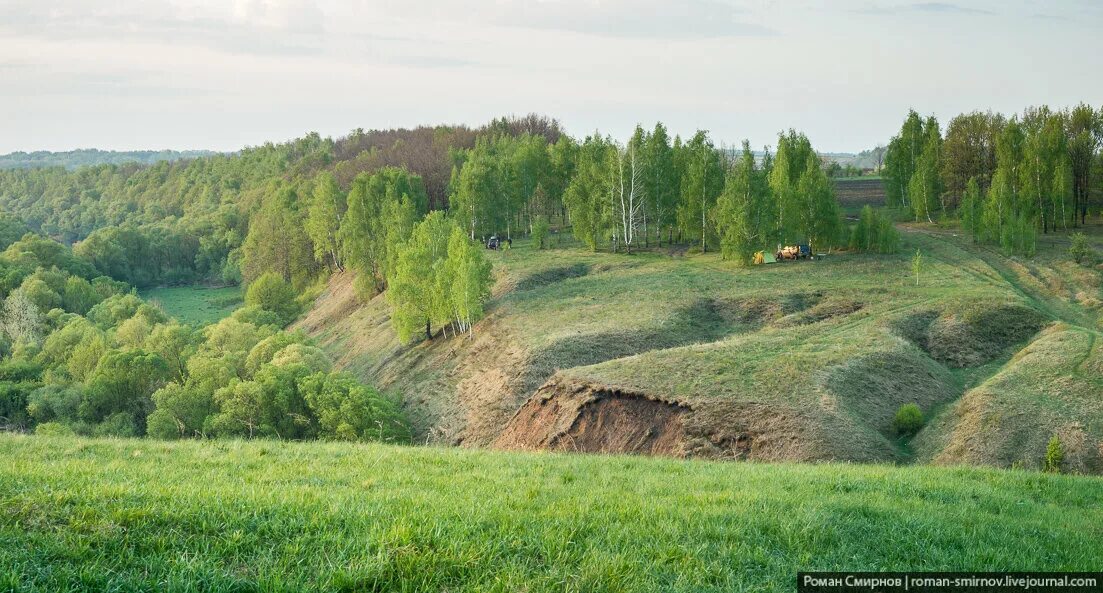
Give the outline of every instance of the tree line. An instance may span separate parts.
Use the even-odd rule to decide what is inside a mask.
[[[1103,111],[1084,104],[1058,111],[1045,106],[1030,108],[1011,116],[990,112],[974,112],[955,116],[943,133],[936,117],[921,118],[913,109],[887,148],[884,171],[889,202],[912,211],[916,220],[931,220],[956,213],[976,240],[1000,245],[1008,252],[1030,255],[1035,251],[1038,234],[1083,226],[1092,204],[1092,191],[1098,191],[1103,170]]]

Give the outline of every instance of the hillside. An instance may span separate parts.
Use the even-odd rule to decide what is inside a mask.
[[[906,225],[901,255],[832,254],[821,260],[739,269],[711,254],[691,255],[663,248],[631,256],[588,252],[571,245],[540,252],[519,241],[512,251],[493,253],[498,277],[488,315],[471,338],[442,338],[408,347],[400,346],[389,327],[387,302],[379,297],[361,306],[354,296],[349,275],[337,275],[299,326],[317,339],[342,367],[404,398],[419,440],[469,446],[641,453],[755,460],[968,463],[1039,468],[1048,439],[1057,434],[1067,445],[1069,470],[1102,472],[1103,415],[1098,404],[1100,272],[1066,261],[1067,236],[1053,237],[1033,261],[1010,258],[935,227]],[[892,418],[901,405],[915,402],[931,420],[914,441],[900,441],[891,428]],[[925,257],[919,287],[911,271],[910,255],[920,248]]]
[[[989,470],[868,466],[734,464],[619,457],[543,455],[373,445],[260,442],[160,442],[144,440],[93,440],[4,434],[0,444],[0,589],[30,591],[178,590],[291,591],[710,591],[791,590],[795,570],[1099,570],[1103,565],[1103,493],[1094,479]]]

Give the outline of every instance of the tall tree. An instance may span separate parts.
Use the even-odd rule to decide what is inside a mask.
[[[646,167],[645,178],[645,191],[651,213],[648,217],[651,221],[660,245],[662,241],[662,234],[664,230],[671,232],[677,200],[680,181],[678,177],[669,135],[665,126],[661,122],[656,124],[653,130],[647,137],[643,150]]]
[[[711,227],[708,217],[724,187],[725,171],[721,157],[705,131],[698,131],[678,152],[676,160],[678,165],[680,181],[680,199],[676,214],[679,226],[687,237],[696,237],[699,241],[702,252],[707,250]]]
[[[800,221],[808,214],[802,210],[807,198],[800,193],[799,182],[811,166],[820,167],[819,160],[806,136],[791,129],[790,131],[779,135],[777,150],[769,176],[770,191],[775,200],[774,225],[776,239],[786,243],[798,239],[808,239],[806,228],[802,228]]]
[[[315,259],[320,263],[331,264],[337,270],[343,269],[340,257],[340,247],[338,241],[338,235],[342,217],[346,208],[345,197],[340,190],[333,175],[328,172],[323,172],[316,177],[306,222],[306,231],[313,245]]]
[[[409,239],[398,252],[395,266],[391,273],[387,294],[392,310],[392,322],[401,342],[409,342],[423,328],[426,339],[432,339],[432,326],[447,323],[451,313],[449,304],[442,294],[440,277],[446,262],[449,241],[454,223],[441,211],[431,213],[415,226]]]
[[[885,156],[884,167],[885,185],[888,202],[893,205],[904,207],[910,207],[909,188],[912,177],[916,170],[925,142],[923,121],[917,112],[910,110],[898,135],[894,136],[888,146]]]
[[[943,153],[941,175],[944,187],[951,200],[956,201],[963,199],[969,181],[975,179],[981,192],[989,187],[997,165],[996,158],[996,142],[1006,121],[1002,115],[991,112],[977,112],[958,115],[952,119],[947,127],[942,149]]]
[[[599,242],[611,223],[609,217],[612,211],[609,202],[609,196],[612,189],[608,166],[614,151],[612,144],[595,132],[582,143],[577,152],[578,156],[575,167],[575,173],[565,191],[563,201],[568,211],[574,235],[592,250],[596,250]]]
[[[1067,143],[1072,180],[1073,208],[1079,216],[1080,225],[1085,223],[1092,184],[1092,174],[1098,151],[1103,144],[1103,107],[1098,112],[1088,105],[1081,103],[1070,111],[1066,117]]]
[[[916,221],[925,218],[930,222],[934,222],[930,213],[936,208],[941,208],[945,213],[944,195],[940,171],[942,165],[941,160],[941,150],[942,140],[938,122],[934,117],[929,117],[925,124],[923,129],[925,137],[923,148],[908,186],[908,191]]]
[[[614,250],[620,244],[630,253],[633,245],[637,245],[641,228],[646,235],[647,194],[644,180],[645,172],[645,164],[640,153],[647,138],[638,126],[636,133],[626,146],[615,146],[615,150],[610,153],[612,159],[610,163],[611,183],[611,203],[614,221]]]
[[[736,261],[742,265],[749,264],[755,251],[769,248],[768,244],[773,234],[773,212],[768,185],[762,170],[757,167],[755,157],[748,142],[744,140],[741,156],[729,171],[724,189],[712,212],[719,236],[722,258]]]
[[[425,211],[420,209],[428,201],[420,177],[398,168],[385,168],[371,175],[362,174],[354,180],[348,196],[348,210],[340,228],[340,238],[344,253],[344,261],[357,272],[358,289],[364,297],[385,289],[388,269],[396,238],[404,241],[412,225],[411,218]]]

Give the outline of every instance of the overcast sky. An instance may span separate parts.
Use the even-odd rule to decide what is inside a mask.
[[[770,144],[780,129],[792,127],[805,131],[820,151],[858,151],[882,143],[896,131],[908,107],[944,118],[977,108],[1013,112],[1033,104],[1068,105],[1083,101],[1103,106],[1103,3],[1097,0],[912,2],[869,0],[810,2],[699,0],[506,0],[460,2],[453,0],[0,0],[0,153],[21,150],[201,148],[227,150],[300,136],[311,130],[339,137],[350,130],[438,123],[480,124],[497,115],[537,112],[557,117],[576,137],[598,129],[625,138],[637,122],[665,121],[675,134],[706,128],[718,142]]]

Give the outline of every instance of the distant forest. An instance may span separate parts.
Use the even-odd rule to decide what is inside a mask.
[[[20,151],[0,156],[0,169],[18,169],[52,167],[62,167],[70,170],[85,166],[112,164],[136,163],[145,165],[163,161],[173,161],[215,155],[214,151],[200,150],[176,151],[177,150],[109,151],[97,149],[77,149],[77,150],[58,152],[46,151],[24,152]]]

